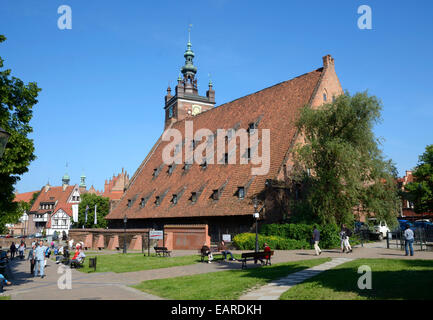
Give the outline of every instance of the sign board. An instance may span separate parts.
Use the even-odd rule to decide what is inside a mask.
[[[225,242],[231,242],[231,235],[229,234],[223,234],[222,236],[222,240]]]
[[[163,238],[163,231],[161,230],[152,230],[154,231],[149,231],[149,239],[151,239],[162,240]]]

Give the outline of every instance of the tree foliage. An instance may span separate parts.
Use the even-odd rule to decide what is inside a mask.
[[[37,83],[31,82],[26,85],[21,79],[11,76],[11,69],[2,70],[4,60],[0,58],[0,126],[7,131],[11,135],[8,142],[3,156],[0,160],[0,222],[11,220],[6,216],[11,215],[13,218],[17,212],[19,204],[13,201],[15,197],[14,192],[14,185],[19,180],[21,175],[28,171],[28,167],[31,161],[35,160],[33,140],[28,138],[28,134],[33,131],[29,123],[33,113],[32,108],[37,102],[38,93],[41,89],[37,87]],[[4,36],[0,34],[0,43],[6,40]]]
[[[109,198],[96,195],[97,194],[90,194],[86,193],[81,195],[81,201],[79,205],[79,212],[78,223],[76,223],[76,227],[82,228],[83,224],[85,228],[106,228],[107,224],[105,217],[109,212],[110,203],[109,202]],[[97,205],[97,224],[94,224],[94,217],[95,205]],[[87,219],[87,223],[85,223],[85,212],[88,205]]]
[[[408,183],[405,187],[405,197],[409,200],[414,203],[414,209],[416,213],[433,212],[433,145],[428,145],[425,151],[419,158],[419,162],[412,174],[414,178],[414,182]]]
[[[320,223],[352,224],[354,217],[354,209],[360,207],[365,212],[387,221],[389,225],[394,225],[399,203],[396,182],[396,171],[391,161],[385,161],[379,148],[379,142],[372,130],[374,125],[380,121],[381,102],[376,98],[364,92],[351,96],[347,93],[336,98],[334,102],[315,109],[304,107],[297,123],[297,128],[305,138],[305,144],[295,147],[295,157],[298,168],[302,168],[302,174],[296,173],[303,185],[307,185],[303,200]]]

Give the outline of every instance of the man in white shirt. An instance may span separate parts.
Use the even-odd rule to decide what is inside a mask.
[[[405,241],[405,250],[406,254],[404,255],[408,256],[409,252],[409,247],[410,249],[410,255],[413,256],[414,254],[413,246],[414,238],[414,232],[410,229],[409,225],[406,225],[406,229],[404,233]]]

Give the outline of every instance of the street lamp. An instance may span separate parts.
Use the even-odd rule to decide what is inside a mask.
[[[125,254],[127,253],[126,240],[126,226],[127,220],[126,213],[123,220],[124,224],[124,244],[123,253]]]
[[[258,236],[258,223],[259,213],[257,212],[258,204],[257,198],[254,198],[254,213],[253,215],[256,220],[256,233],[255,248],[255,252],[257,252],[259,251]]]
[[[7,132],[1,127],[0,128],[0,160],[5,150],[5,148],[10,136],[11,135]]]

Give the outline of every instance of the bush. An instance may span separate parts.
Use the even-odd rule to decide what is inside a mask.
[[[312,224],[271,224],[263,225],[260,230],[260,234],[266,236],[275,236],[284,238],[287,240],[292,240],[303,241],[308,244],[312,236],[314,225]],[[339,234],[339,228],[334,224],[329,224],[325,226],[318,226],[320,233],[320,241],[319,246],[325,248],[333,248],[338,247],[340,243]]]
[[[262,249],[265,242],[269,245],[271,249],[276,250],[286,250],[305,249],[310,248],[310,244],[305,240],[301,240],[289,239],[282,237],[273,235],[267,236],[259,234],[258,239],[260,251]],[[240,250],[255,250],[255,239],[256,235],[253,233],[243,233],[235,236],[233,240],[233,244]]]

